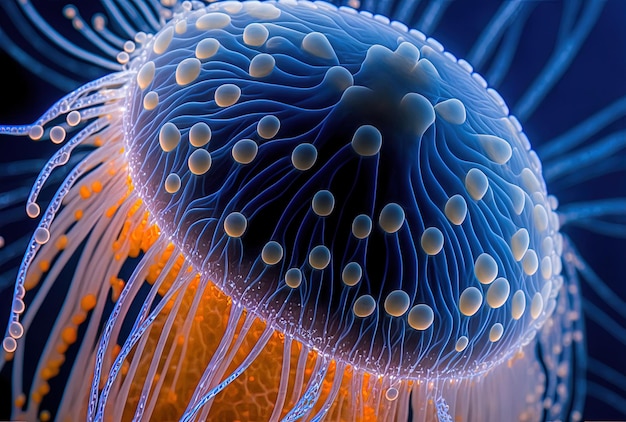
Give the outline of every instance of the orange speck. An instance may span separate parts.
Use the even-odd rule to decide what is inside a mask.
[[[91,186],[92,190],[94,193],[98,193],[101,192],[103,187],[101,182],[99,181],[94,181]]]
[[[75,327],[69,326],[63,329],[61,333],[61,339],[67,344],[72,344],[76,342],[77,338],[77,331]]]
[[[121,346],[119,344],[115,344],[112,349],[111,352],[111,358],[114,359],[116,358],[121,350]]]
[[[59,342],[58,342],[55,349],[59,354],[63,354],[67,351],[68,345],[68,344],[62,341],[61,341]]]
[[[77,220],[80,220],[83,216],[83,210],[79,210],[81,209],[77,210],[76,210],[74,214],[74,218]]]
[[[39,417],[40,421],[43,422],[47,422],[51,419],[51,415],[49,411],[48,410],[44,410],[40,412]]]
[[[177,338],[177,344],[180,346],[184,345],[184,344],[186,340],[185,336],[181,335],[180,334]]]
[[[47,380],[53,377],[53,372],[50,367],[46,367],[41,371],[40,376],[43,380]]]
[[[125,285],[125,284],[124,280],[120,279],[116,279],[114,283],[112,279],[111,282],[112,290],[111,294],[111,298],[114,303],[118,300],[121,293]]]
[[[39,263],[39,267],[42,272],[47,272],[50,268],[50,262],[47,260],[41,260]]]
[[[50,390],[50,385],[46,382],[44,382],[39,386],[38,391],[42,396],[44,396],[48,394]]]
[[[130,217],[137,213],[137,212],[140,208],[142,204],[142,200],[138,199],[129,210],[127,213],[127,216]]]
[[[28,291],[32,289],[38,285],[40,280],[41,274],[39,271],[35,272],[34,271],[28,273],[25,280],[24,285],[25,290]]]
[[[118,206],[117,204],[108,208],[105,214],[106,217],[108,218],[112,218],[113,214],[114,215],[118,208]]]
[[[16,398],[14,402],[16,408],[22,408],[24,405],[26,401],[26,396],[22,393],[16,397]]]
[[[81,300],[81,307],[83,310],[88,312],[94,308],[96,304],[96,296],[93,294],[86,294]]]
[[[91,193],[87,186],[83,185],[81,185],[79,189],[79,195],[80,195],[82,199],[88,199],[91,195]]]
[[[33,394],[32,392],[31,399],[32,401],[37,404],[41,403],[42,397],[38,392],[34,392]]]
[[[122,365],[121,370],[122,375],[126,375],[128,373],[129,367],[130,365],[128,361],[124,361]]]
[[[83,323],[86,319],[87,315],[86,312],[81,310],[72,316],[71,321],[74,325],[79,325]]]
[[[60,235],[55,244],[56,248],[60,250],[62,250],[66,248],[68,241],[68,239],[66,235]]]

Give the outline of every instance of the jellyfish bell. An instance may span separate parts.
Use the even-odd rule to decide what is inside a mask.
[[[546,204],[547,195],[539,172],[534,168],[521,132],[494,91],[488,91],[471,73],[418,33],[330,7],[264,3],[264,18],[255,18],[255,4],[244,3],[237,13],[229,13],[233,5],[217,5],[177,16],[149,41],[130,66],[138,75],[130,87],[124,120],[130,175],[160,227],[201,271],[234,299],[296,339],[373,373],[408,377],[433,371],[459,375],[482,371],[533,337],[531,333],[549,314],[542,307],[555,299],[549,286],[532,316],[529,310],[512,319],[510,299],[489,285],[495,277],[530,303],[548,282],[558,291],[559,276],[549,273],[546,280],[538,278],[536,268],[524,272],[523,264],[513,261],[510,239],[519,229],[533,233],[521,254],[531,256],[545,237],[558,236],[558,228],[545,221],[553,212]],[[502,304],[497,311],[486,305],[475,319],[487,324],[503,323],[506,328],[498,342],[489,348],[485,328],[461,317],[457,298],[471,285]],[[437,312],[443,305],[452,315],[425,327],[416,322],[418,304]],[[359,286],[346,286],[338,275],[353,261],[364,269]],[[288,159],[306,145],[318,154],[314,164],[303,169]],[[351,227],[359,214],[377,223],[367,237],[355,238]],[[365,294],[375,297],[377,305],[365,318],[353,311],[357,300]],[[449,365],[459,358],[452,348],[461,334],[471,339],[462,364]],[[255,143],[253,160],[234,160],[241,141]],[[468,210],[463,222],[445,215],[459,213],[452,196],[460,195]],[[295,289],[282,280],[297,268],[301,279]],[[181,181],[179,189],[170,193],[167,180],[175,174]],[[375,37],[351,33],[350,27],[367,27]],[[198,127],[202,127],[211,141],[196,142]],[[159,107],[145,107],[147,96],[159,97]],[[260,59],[272,65],[260,73],[255,68]],[[532,209],[543,210],[539,231]],[[210,40],[212,56],[198,53]],[[557,259],[555,251],[547,251],[542,258]],[[480,228],[495,223],[499,228],[497,232]],[[448,266],[464,268],[453,273]],[[527,183],[525,192],[515,187]]]
[[[414,421],[461,417],[473,420],[537,419],[562,417],[577,408],[571,393],[556,387],[575,383],[568,358],[574,351],[576,284],[560,273],[563,240],[538,159],[519,124],[502,99],[468,63],[451,55],[435,40],[388,19],[319,1],[226,2],[202,5],[187,2],[153,35],[139,34],[122,71],[88,85],[62,100],[57,110],[21,132],[38,135],[59,114],[68,113],[68,126],[52,126],[48,137],[61,144],[75,122],[80,131],[65,144],[67,153],[77,143],[86,142],[96,148],[63,185],[37,231],[23,273],[48,271],[27,267],[51,256],[62,267],[66,245],[52,249],[51,236],[82,228],[82,240],[101,235],[113,248],[100,250],[110,264],[97,266],[92,277],[110,282],[114,305],[108,316],[104,310],[108,289],[74,298],[76,310],[103,314],[100,334],[75,367],[93,372],[93,380],[72,380],[90,390],[79,404],[66,399],[59,410],[68,413],[77,406],[91,419],[131,415],[111,407],[120,398],[131,401],[135,419],[150,415],[165,396],[176,418],[187,420],[212,414],[212,404],[245,374],[263,373],[259,357],[271,350],[284,358],[272,367],[278,376],[270,419],[349,419],[406,418],[411,407]],[[184,393],[175,388],[187,346],[211,351]],[[20,312],[15,307],[4,349],[19,358]],[[76,341],[77,324],[62,323],[58,329],[66,348]],[[126,282],[119,277],[127,257],[141,259]],[[78,198],[95,200],[86,218],[76,216]],[[104,235],[108,220],[95,218],[98,212],[110,219],[114,234]],[[144,301],[139,291],[145,280],[150,287]],[[129,310],[135,300],[141,308],[136,316]],[[359,404],[342,407],[343,398]],[[111,193],[113,205],[101,198]]]
[[[397,24],[324,4],[273,2],[244,4],[218,4],[177,16],[149,41],[131,65],[138,77],[130,86],[124,121],[131,176],[159,226],[194,265],[234,300],[271,323],[277,330],[333,358],[373,374],[410,379],[448,379],[478,376],[510,359],[529,343],[554,311],[563,280],[559,270],[560,251],[544,244],[561,244],[558,221],[549,200],[539,163],[518,123],[501,98],[466,62],[455,59],[433,40]],[[194,128],[201,124],[210,128],[211,141],[199,148],[192,141]],[[363,271],[358,283],[342,283],[342,272],[355,262]],[[306,147],[315,153],[314,163],[302,167],[291,158]],[[254,158],[244,161],[235,159],[240,142],[254,143]],[[373,222],[370,234],[357,237],[351,227],[364,217]],[[190,159],[201,150],[211,161],[197,173]],[[164,148],[157,140],[173,126],[175,147]],[[172,194],[164,188],[170,175],[180,176],[181,188]],[[159,107],[144,107],[145,97],[157,94]],[[212,56],[198,55],[200,45],[211,42]]]

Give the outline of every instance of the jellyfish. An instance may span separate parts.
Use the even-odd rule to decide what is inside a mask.
[[[1,133],[59,145],[41,165],[34,186],[24,193],[15,179],[25,172],[25,163],[6,170],[16,188],[5,195],[7,202],[21,202],[36,225],[24,243],[13,292],[0,365],[10,374],[12,417],[28,419],[293,420],[579,420],[583,417],[585,353],[583,310],[619,335],[620,325],[595,304],[582,299],[580,279],[620,318],[623,304],[590,268],[563,229],[573,224],[620,237],[625,200],[620,197],[560,205],[551,185],[583,183],[624,172],[624,135],[619,130],[589,145],[578,145],[625,115],[623,98],[536,150],[522,127],[557,83],[602,12],[602,2],[563,5],[555,52],[511,110],[495,87],[512,72],[515,49],[535,6],[511,1],[497,9],[465,59],[458,59],[430,34],[445,17],[447,3],[399,1],[331,3],[286,0],[264,1],[105,3],[111,24],[98,14],[90,26],[72,5],[63,12],[100,54],[53,31],[46,34],[64,53],[89,62],[73,72],[108,71],[66,94],[29,125],[0,126]],[[52,30],[29,1],[2,7],[47,31]],[[619,385],[619,372],[591,358],[588,367]],[[12,43],[6,49],[27,64],[32,58]],[[69,81],[52,72],[59,86]],[[71,71],[75,57],[62,66]]]

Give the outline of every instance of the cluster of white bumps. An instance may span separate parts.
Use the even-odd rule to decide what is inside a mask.
[[[513,211],[517,216],[522,213],[529,197],[534,203],[532,217],[534,224],[533,231],[544,233],[541,255],[531,247],[530,228],[520,228],[508,239],[512,258],[519,264],[526,275],[533,276],[538,271],[547,282],[559,271],[558,234],[553,238],[554,228],[559,226],[552,208],[547,207],[541,184],[533,170],[525,167],[519,177],[523,189],[510,183],[510,195]],[[474,273],[477,284],[459,292],[458,311],[467,318],[475,315],[485,303],[492,309],[500,308],[510,299],[511,318],[518,320],[524,315],[527,305],[526,295],[522,289],[512,293],[509,281],[503,276],[495,258],[483,252],[474,259]],[[402,99],[401,106],[416,115],[414,132],[421,137],[438,118],[453,126],[466,124],[466,107],[460,99],[450,98],[433,105],[419,93],[408,93]],[[468,218],[468,199],[478,202],[484,199],[490,188],[490,178],[480,167],[471,167],[464,177],[465,192],[454,193],[441,208],[451,225],[461,226]],[[409,293],[397,289],[387,295],[383,303],[384,312],[391,317],[406,317],[409,326],[416,330],[427,330],[434,323],[435,313],[427,303],[411,304]],[[231,23],[229,13],[237,13],[244,7],[250,7],[249,13],[263,19],[274,19],[280,15],[280,10],[269,4],[242,5],[233,3],[223,7],[223,11],[190,16],[198,30],[223,29]],[[210,151],[211,129],[205,122],[198,122],[189,129],[188,139],[191,147],[187,162],[189,171],[196,176],[205,176],[211,169],[212,159]],[[194,57],[182,59],[176,67],[176,83],[182,87],[193,83],[201,74],[202,64],[217,53],[221,45],[217,39],[208,37],[197,42]],[[383,135],[374,125],[362,125],[354,133],[350,141],[353,152],[363,159],[377,156],[384,144]],[[506,166],[513,154],[511,144],[503,138],[487,134],[475,134],[475,139],[485,157],[494,164]],[[409,57],[427,73],[437,75],[434,65],[421,56],[443,50],[435,40],[427,39],[422,51],[410,43],[402,42],[394,53],[405,58]],[[380,210],[377,220],[378,228],[391,235],[402,229],[406,216],[401,204],[388,203]],[[312,32],[302,37],[301,48],[306,52],[321,59],[336,60],[336,54],[324,33]],[[148,89],[157,71],[153,61],[148,61],[137,71],[137,85],[144,92],[143,105],[145,110],[154,110],[159,104],[158,94]],[[290,157],[293,167],[300,172],[310,170],[317,163],[318,151],[312,143],[301,143],[294,148]],[[445,228],[426,227],[420,239],[421,251],[428,256],[436,256],[444,249]],[[231,154],[236,164],[247,165],[254,162],[259,150],[258,140],[241,139],[233,144]],[[175,35],[186,32],[189,19],[182,19],[159,34],[153,41],[152,49],[155,54],[164,54]],[[255,79],[268,77],[276,69],[276,60],[271,54],[260,53],[250,60],[249,75]],[[159,143],[164,154],[174,152],[182,139],[181,130],[172,122],[165,122],[160,128]],[[335,198],[330,190],[318,190],[311,199],[311,211],[320,218],[332,215],[335,205]],[[215,89],[214,102],[221,108],[233,106],[243,99],[241,88],[229,82]],[[262,47],[270,37],[268,27],[255,21],[243,29],[243,42],[249,47]],[[354,85],[353,75],[343,66],[330,66],[324,80],[343,92]],[[223,230],[231,238],[241,238],[249,225],[246,216],[239,212],[232,212],[223,219]],[[324,245],[316,245],[308,253],[308,265],[316,270],[325,270],[332,262],[332,251]],[[280,131],[281,121],[273,115],[266,115],[259,120],[256,133],[261,141],[274,139]],[[373,216],[359,214],[352,219],[352,235],[359,240],[366,239],[374,229]],[[355,316],[364,318],[374,314],[378,305],[373,296],[364,293],[355,300],[352,309]],[[273,240],[263,246],[260,258],[267,265],[277,265],[284,257],[283,245]],[[346,287],[357,286],[363,275],[363,269],[358,262],[350,262],[343,266],[341,278]],[[534,294],[530,301],[530,314],[533,320],[541,316],[550,288]],[[304,279],[300,268],[290,268],[284,274],[284,284],[293,289],[300,287]],[[172,172],[165,178],[164,189],[172,195],[181,190],[181,177]],[[506,330],[502,323],[494,323],[488,331],[489,340],[496,343]],[[515,118],[509,117],[513,136],[519,136],[523,145],[527,143]],[[472,78],[486,88],[484,81],[465,61],[458,61],[459,65],[472,74]],[[494,89],[486,90],[508,116],[506,106]],[[456,340],[455,349],[461,353],[470,341],[465,335]],[[448,52],[445,57],[457,62]],[[385,48],[374,46],[370,49]]]

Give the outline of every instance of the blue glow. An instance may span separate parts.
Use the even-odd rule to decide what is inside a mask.
[[[606,268],[624,260],[624,210],[625,210],[625,101],[619,70],[626,71],[626,63],[621,55],[605,77],[592,78],[598,66],[587,67],[605,43],[616,42],[604,35],[624,6],[617,2],[534,4],[508,1],[482,13],[466,10],[467,6],[430,1],[415,8],[412,2],[363,2],[363,8],[394,17],[437,38],[446,49],[466,58],[504,97],[542,161],[548,192],[558,199],[565,246],[551,212],[558,200],[545,196],[539,162],[533,154],[526,154],[525,136],[515,122],[501,120],[508,112],[463,69],[436,52],[437,43],[420,51],[428,62],[408,78],[404,67],[414,51],[397,40],[403,29],[388,29],[386,23],[343,14],[343,22],[307,10],[270,29],[272,39],[257,46],[239,39],[249,21],[233,12],[230,23],[235,30],[216,29],[216,37],[229,53],[217,51],[214,66],[190,82],[175,84],[175,62],[194,53],[183,49],[192,43],[184,37],[200,38],[192,29],[176,37],[166,53],[131,61],[130,71],[99,85],[111,89],[111,102],[127,98],[116,128],[104,121],[94,131],[102,130],[110,138],[125,136],[132,180],[163,231],[188,258],[188,261],[241,303],[267,320],[276,319],[273,327],[319,351],[376,374],[441,381],[477,373],[511,356],[511,348],[534,341],[533,320],[543,321],[560,283],[558,256],[548,263],[541,258],[563,247],[565,285],[556,302],[554,318],[538,337],[538,360],[549,369],[536,372],[548,377],[535,405],[549,408],[543,416],[580,418],[584,382],[575,380],[585,362],[578,316],[579,287],[586,313],[590,373],[585,418],[617,418],[623,410],[625,367],[594,349],[598,343],[623,347],[623,294]],[[165,303],[144,298],[151,295],[128,289],[128,297],[144,309],[137,309],[116,320],[105,318],[114,304],[107,305],[101,323],[108,329],[136,334],[149,331],[150,318],[140,319]],[[22,175],[39,169],[27,170],[16,147],[4,177],[7,221],[22,221],[15,208],[26,197]],[[254,363],[254,355],[269,341],[269,330],[260,336],[256,347],[225,382],[197,395],[187,412],[202,411],[202,406]],[[7,246],[0,250],[6,286],[27,241],[27,227],[6,234]],[[442,418],[459,413],[463,402],[446,396],[451,389],[439,385],[434,399]],[[61,61],[42,57],[60,75],[49,79],[65,88],[74,79],[86,82]],[[154,61],[156,72],[143,88],[133,85],[135,73],[147,59]],[[307,412],[317,401],[315,382],[287,416]],[[340,277],[350,261],[360,263],[361,275],[353,285]],[[159,27],[149,13],[131,23],[149,32]],[[589,268],[584,260],[591,244],[605,253]],[[158,93],[159,105],[152,110],[140,96],[148,91]],[[416,330],[426,307],[434,311],[432,324]],[[528,228],[517,251],[508,242],[520,228]],[[422,389],[413,390],[412,415],[419,415]],[[372,295],[376,311],[369,312],[369,301],[356,312],[357,298]],[[77,147],[65,172],[91,151]],[[210,127],[210,140],[206,130],[197,126],[197,146],[190,139],[193,125],[201,121]],[[121,370],[122,361],[98,363],[104,372]],[[292,41],[313,30],[308,48]],[[27,66],[31,59],[22,52],[6,48]],[[324,364],[313,373],[320,384],[328,368]],[[406,41],[422,48],[419,35],[406,34]],[[515,392],[502,388],[497,394],[513,402]],[[258,56],[256,77],[250,61],[259,51],[273,56]],[[120,355],[127,356],[136,340],[125,342]],[[258,20],[271,19],[271,9],[260,9]],[[125,310],[123,290],[113,310]],[[469,286],[464,312],[458,298]],[[98,353],[111,351],[107,341],[99,342]],[[170,134],[160,130],[166,121],[176,126]],[[97,158],[95,163],[123,163],[117,159]],[[48,184],[61,185],[56,172],[48,179]],[[391,403],[409,404],[402,387],[399,400]],[[526,305],[518,318],[520,291]],[[69,282],[54,283],[61,295]],[[51,192],[43,192],[42,215]],[[251,28],[251,34],[263,38],[263,30]],[[456,196],[449,212],[444,209],[449,198]],[[456,98],[435,111],[431,106]],[[557,56],[569,48],[578,54]],[[398,104],[409,104],[407,117]],[[122,43],[108,40],[117,52]],[[435,179],[439,185],[428,187],[426,180]],[[23,368],[26,379],[36,370]],[[512,373],[492,385],[505,384]],[[94,383],[92,394],[103,399]],[[611,192],[601,189],[610,179]],[[58,154],[58,163],[66,161],[67,156]],[[459,212],[460,197],[467,209]],[[191,279],[178,280],[185,287]]]

